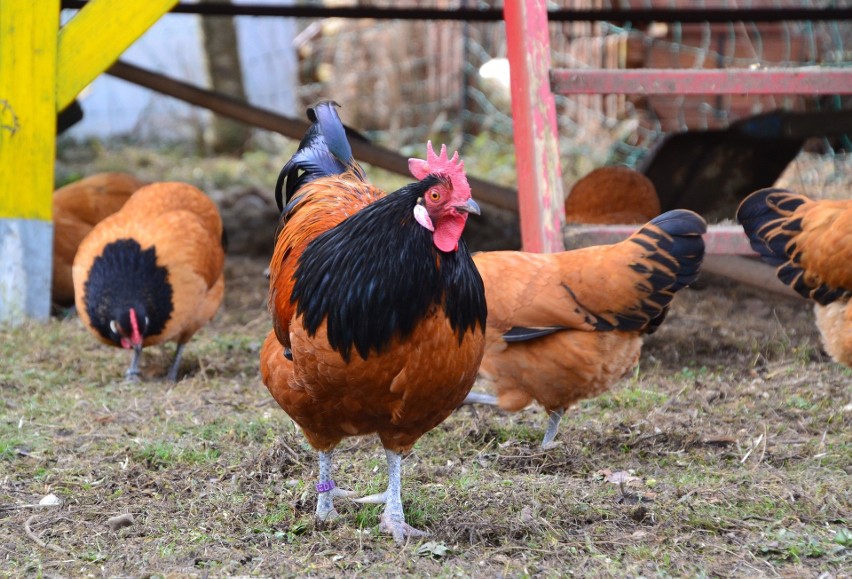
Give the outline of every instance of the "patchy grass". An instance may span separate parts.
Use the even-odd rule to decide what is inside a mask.
[[[840,576],[852,566],[850,385],[852,372],[829,362],[821,352],[810,310],[798,302],[771,298],[718,282],[680,295],[666,324],[647,340],[639,368],[610,393],[581,403],[563,418],[558,447],[545,453],[539,447],[547,416],[536,407],[511,416],[488,408],[464,408],[422,439],[405,461],[403,498],[409,523],[431,531],[429,538],[401,547],[375,531],[381,507],[338,501],[339,522],[322,526],[314,522],[316,459],[297,430],[261,385],[257,369],[258,350],[269,323],[264,310],[264,262],[235,258],[227,263],[228,289],[224,310],[187,346],[182,379],[176,386],[161,381],[174,354],[171,345],[144,352],[141,384],[123,382],[128,353],[96,344],[75,318],[2,330],[0,337],[0,532],[3,536],[0,575],[328,575],[543,576]],[[336,481],[365,495],[380,491],[386,483],[384,456],[375,439],[346,440],[336,454]],[[113,531],[106,520],[122,513],[133,514],[134,524]],[[61,500],[59,507],[31,507],[50,492]],[[624,485],[609,483],[613,472],[630,473]]]

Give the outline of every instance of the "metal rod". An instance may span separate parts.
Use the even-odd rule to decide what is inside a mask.
[[[806,20],[833,21],[852,19],[852,8],[775,8],[675,10],[669,9],[644,9],[640,10],[606,9],[581,10],[571,9],[548,10],[548,20],[552,22],[585,22],[604,21],[642,23],[658,22],[665,23],[712,23],[737,21],[754,22],[772,22]],[[170,12],[184,14],[198,14],[208,16],[251,16],[325,18],[420,20],[445,20],[479,22],[497,22],[503,20],[503,10],[498,8],[479,9],[473,8],[440,9],[436,8],[400,8],[365,6],[328,7],[314,6],[283,6],[248,4],[179,4]],[[83,0],[62,0],[62,9],[81,9],[87,2]]]
[[[651,69],[629,70],[573,69],[555,69],[551,71],[551,89],[558,94],[656,94],[679,95],[730,94],[750,95],[767,94],[771,95],[818,94],[852,94],[852,68],[828,67],[797,68],[762,70],[738,69]]]

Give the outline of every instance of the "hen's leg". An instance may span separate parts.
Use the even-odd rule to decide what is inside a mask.
[[[139,366],[139,362],[141,355],[142,350],[141,346],[137,346],[133,348],[134,351],[132,361],[130,366],[126,372],[125,375],[126,380],[135,382],[139,380],[140,373]]]
[[[317,520],[328,521],[335,519],[339,516],[334,508],[333,499],[337,497],[350,497],[354,495],[354,492],[341,489],[336,487],[331,475],[332,469],[332,451],[325,452],[319,451],[319,482],[316,486],[318,494],[316,513]]]
[[[169,370],[167,375],[167,379],[173,382],[177,382],[177,377],[181,359],[183,350],[185,344],[177,344],[174,360]]]
[[[416,537],[427,536],[428,533],[412,527],[405,522],[401,498],[401,464],[402,456],[398,453],[385,449],[388,466],[388,488],[382,493],[356,499],[356,502],[369,503],[384,503],[386,506],[380,520],[380,531],[391,534],[397,543],[403,543],[407,537]]]
[[[495,396],[483,393],[475,392],[471,391],[463,401],[462,405],[481,404],[497,406],[497,399]]]
[[[554,442],[558,429],[560,421],[564,413],[564,409],[551,411],[549,418],[548,426],[541,445],[541,446],[544,451],[559,445],[561,443]]]

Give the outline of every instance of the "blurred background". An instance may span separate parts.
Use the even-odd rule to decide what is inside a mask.
[[[505,29],[503,22],[473,22],[322,18],[233,17],[167,14],[123,55],[122,60],[162,74],[231,95],[286,116],[304,118],[304,108],[321,98],[332,98],[342,104],[341,118],[374,142],[406,155],[422,155],[426,139],[438,140],[460,150],[471,173],[499,184],[516,187]],[[85,118],[61,136],[56,183],[63,184],[90,170],[135,169],[142,178],[177,178],[196,183],[226,206],[248,190],[254,206],[268,205],[278,169],[295,148],[296,141],[213,117],[211,113],[103,74],[80,97]],[[628,22],[549,23],[553,68],[736,68],[852,65],[852,24],[848,21],[808,21],[761,23],[655,23],[636,25]],[[741,119],[778,109],[794,111],[838,111],[852,108],[849,97],[683,96],[582,95],[556,96],[564,190],[594,168],[613,163],[638,169],[666,135],[678,132],[724,129]],[[782,184],[815,197],[849,195],[850,135],[808,137],[801,151],[780,177]],[[550,3],[552,8],[702,8],[845,7],[849,3],[806,0],[563,0]],[[376,2],[295,3],[300,5],[459,8],[499,8],[502,3],[471,0]],[[502,236],[499,245],[515,245],[513,216],[504,214],[502,224],[488,235]],[[376,181],[389,180],[388,187],[404,182],[404,178],[379,172]],[[283,0],[233,0],[234,4],[284,4]],[[224,156],[224,162],[207,166],[203,160]]]

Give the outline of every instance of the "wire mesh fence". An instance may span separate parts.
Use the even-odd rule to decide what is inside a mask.
[[[301,23],[296,43],[299,66],[299,99],[304,106],[325,95],[346,104],[343,118],[382,144],[397,149],[420,147],[427,138],[440,137],[458,147],[473,148],[470,155],[504,162],[512,160],[512,134],[504,26],[499,22],[459,22],[357,21],[330,19]],[[552,61],[553,68],[751,68],[852,65],[852,22],[827,21],[636,24],[625,22],[550,22]],[[669,132],[725,128],[738,119],[778,109],[798,111],[839,110],[852,106],[848,99],[829,95],[823,97],[726,95],[686,96],[577,95],[556,97],[564,178],[570,183],[593,168],[610,162],[636,167],[648,153],[651,146]],[[549,3],[552,8],[688,9],[709,8],[817,8],[844,4],[804,0],[633,0],[615,3],[605,0],[574,0]],[[816,137],[805,148],[821,157],[832,181],[848,173],[849,136]],[[457,1],[429,4],[446,8],[473,5]],[[496,174],[512,179],[512,172],[500,171]],[[401,5],[424,5],[415,1]]]
[[[343,104],[343,119],[381,145],[410,154],[419,154],[427,138],[438,139],[465,152],[472,172],[507,185],[515,184],[506,38],[503,22],[417,21],[325,18],[289,20],[293,38],[264,41],[265,48],[243,57],[244,71],[260,70],[266,79],[295,66],[295,86],[288,82],[267,82],[261,90],[249,90],[249,100],[260,105],[296,100],[295,111],[279,111],[301,115],[305,107],[321,98],[332,98]],[[623,22],[550,22],[552,65],[556,68],[731,68],[852,66],[852,21],[826,21],[693,23]],[[847,96],[793,97],[735,95],[697,97],[677,95],[582,95],[556,97],[564,180],[569,184],[596,166],[615,163],[636,167],[664,135],[683,130],[723,129],[738,119],[777,109],[804,111],[850,109],[852,104]],[[604,9],[816,8],[849,6],[844,1],[804,0],[562,0],[548,3],[551,8]],[[848,135],[816,136],[805,146],[808,160],[820,164],[823,182],[848,182],[852,144]],[[359,5],[403,7],[472,8],[499,8],[501,3],[470,0],[363,2]],[[790,179],[800,176],[808,172],[793,166]]]

